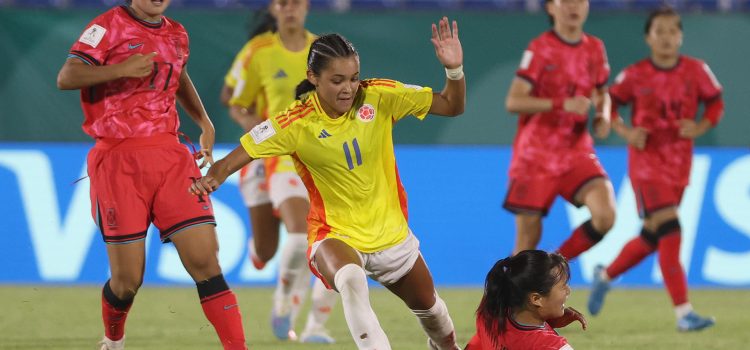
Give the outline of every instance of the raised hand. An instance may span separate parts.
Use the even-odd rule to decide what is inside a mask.
[[[120,63],[120,75],[125,78],[140,78],[145,77],[151,74],[153,69],[153,59],[157,54],[156,52],[152,52],[145,55],[138,53],[129,57],[124,61]]]
[[[450,69],[457,68],[463,64],[463,54],[461,44],[459,40],[457,23],[454,19],[452,23],[452,29],[449,21],[447,17],[443,17],[438,24],[432,24],[432,35],[431,42],[433,43],[437,57],[443,66]]]

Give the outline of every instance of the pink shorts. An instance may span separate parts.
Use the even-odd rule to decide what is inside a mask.
[[[152,222],[159,229],[161,240],[166,243],[170,241],[171,236],[185,229],[199,225],[216,224],[210,199],[206,196],[194,196],[188,192],[189,186],[202,176],[193,157],[184,145],[180,144],[176,136],[171,134],[162,134],[150,137],[122,139],[99,139],[88,155],[88,173],[91,181],[90,192],[92,215],[106,243],[127,243],[145,238],[149,226]]]
[[[590,181],[597,178],[606,178],[607,175],[596,157],[592,154],[585,154],[575,160],[568,172],[558,177],[536,177],[532,175],[510,179],[510,183],[503,207],[514,213],[530,212],[539,213],[546,216],[556,196],[559,195],[572,204],[580,207],[582,203],[575,203],[575,196],[582,187]]]
[[[636,199],[637,207],[640,217],[644,218],[649,216],[660,209],[679,206],[686,186],[676,185],[670,185],[657,182],[648,181],[644,181],[636,179],[630,179]]]

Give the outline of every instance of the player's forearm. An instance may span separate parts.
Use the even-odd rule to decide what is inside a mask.
[[[529,114],[543,112],[553,111],[554,103],[553,99],[547,98],[539,98],[526,95],[509,95],[506,99],[506,110],[511,113],[516,114]]]
[[[123,77],[118,65],[109,65],[99,66],[89,65],[79,61],[74,58],[70,58],[63,66],[59,72],[57,78],[57,88],[63,90],[72,90],[84,88],[115,80]]]
[[[466,91],[466,85],[465,78],[463,78],[456,80],[446,79],[446,84],[444,88],[440,93],[433,95],[433,105],[430,112],[434,114],[445,116],[457,116],[463,113],[465,109]]]
[[[237,147],[225,157],[215,163],[209,170],[208,175],[212,176],[218,179],[222,182],[230,175],[241,169],[244,166],[248,164],[253,160],[244,149],[242,145]]]
[[[594,92],[595,112],[597,117],[602,117],[608,120],[612,121],[612,101],[606,89],[599,89]]]
[[[612,124],[612,128],[615,132],[617,135],[626,140],[627,140],[627,135],[629,131],[629,127],[625,124],[624,120],[618,115],[614,115],[613,117]]]
[[[213,132],[213,125],[197,92],[189,76],[185,70],[182,71],[179,82],[179,87],[176,94],[178,101],[190,118],[205,132]]]

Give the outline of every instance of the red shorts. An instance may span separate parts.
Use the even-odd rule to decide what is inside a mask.
[[[631,182],[635,196],[638,210],[640,217],[644,218],[649,216],[660,209],[679,206],[684,192],[685,186],[664,184],[664,183],[649,181],[644,181],[636,179],[631,179]]]
[[[568,171],[559,177],[536,177],[532,175],[521,178],[511,178],[507,194],[503,206],[506,210],[516,213],[530,212],[539,213],[546,216],[557,195],[561,196],[573,205],[579,207],[583,204],[575,202],[575,195],[585,184],[594,179],[607,177],[606,173],[594,154],[582,154],[581,157],[576,158]]]
[[[184,145],[180,144],[176,136],[168,133],[149,137],[125,139],[100,139],[88,155],[88,172],[91,183],[90,192],[92,215],[106,243],[125,243],[144,239],[151,221],[159,229],[161,240],[166,243],[170,241],[171,236],[185,229],[198,225],[215,224],[211,200],[206,196],[194,196],[187,191],[191,183],[202,176],[193,157]]]

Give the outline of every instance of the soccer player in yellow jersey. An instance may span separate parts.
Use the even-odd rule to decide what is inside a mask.
[[[242,169],[240,186],[243,199],[249,210],[252,225],[253,237],[248,243],[251,259],[256,268],[261,269],[274,255],[278,246],[280,218],[289,233],[280,255],[278,280],[273,303],[271,320],[273,333],[279,340],[295,339],[294,324],[310,285],[311,276],[308,270],[305,255],[307,248],[307,228],[306,217],[310,207],[306,190],[302,181],[296,172],[290,156],[279,156],[253,162]],[[268,9],[268,13],[255,31],[256,35],[243,47],[225,80],[227,85],[234,83],[231,97],[228,102],[232,118],[247,132],[269,115],[274,115],[284,110],[294,99],[295,87],[306,75],[306,59],[310,45],[315,38],[304,26],[309,4],[307,0],[271,0]],[[338,298],[335,292],[328,290],[321,281],[316,280],[312,297],[312,305],[305,329],[300,338],[301,342],[333,343],[334,339],[327,334],[325,324]]]
[[[345,317],[358,349],[391,349],[389,343],[370,305],[366,275],[381,283],[404,301],[417,317],[427,335],[432,349],[457,349],[453,324],[445,304],[436,293],[431,275],[419,251],[419,243],[408,227],[406,195],[399,179],[393,148],[392,129],[396,122],[409,114],[423,120],[428,113],[453,117],[464,112],[465,100],[465,82],[462,65],[463,55],[456,22],[451,23],[444,17],[432,30],[432,40],[438,60],[446,67],[447,80],[443,91],[435,93],[429,88],[382,79],[359,80],[359,57],[353,46],[337,33],[317,38],[310,48],[307,64],[307,78],[297,88],[299,100],[285,111],[259,124],[241,139],[242,145],[214,165],[205,176],[190,187],[192,194],[203,195],[215,191],[229,175],[254,159],[286,154],[291,155],[310,196],[311,208],[308,218],[309,259],[311,268],[317,276],[341,294]]]

